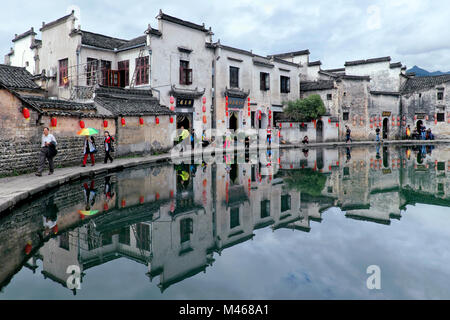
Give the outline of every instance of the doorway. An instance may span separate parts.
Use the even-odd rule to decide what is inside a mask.
[[[316,142],[322,142],[323,140],[323,122],[320,120],[318,120],[316,126]]]
[[[416,128],[418,133],[420,134],[420,129],[423,125],[423,121],[422,120],[418,120],[420,121],[417,121]]]
[[[236,131],[238,127],[238,120],[237,116],[235,112],[232,112],[230,116],[229,123],[229,129],[235,130]]]
[[[190,130],[190,121],[188,116],[177,115],[177,129],[180,129],[182,125],[184,128],[185,129]]]
[[[388,126],[389,122],[388,118],[385,118],[383,121],[383,139],[387,139],[388,137],[388,133],[389,129]]]

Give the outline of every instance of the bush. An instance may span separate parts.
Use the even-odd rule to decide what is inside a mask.
[[[293,101],[287,102],[287,106],[285,107],[284,112],[295,121],[309,121],[318,118],[326,113],[326,109],[320,95],[316,94],[313,94],[304,99],[300,99]]]

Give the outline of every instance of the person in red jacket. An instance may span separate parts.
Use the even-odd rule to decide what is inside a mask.
[[[105,155],[104,162],[106,164],[109,158],[112,164],[113,160],[113,159],[109,153],[114,151],[112,144],[114,142],[114,138],[111,136],[110,135],[108,131],[105,131],[104,135],[105,137],[104,143],[105,151]]]

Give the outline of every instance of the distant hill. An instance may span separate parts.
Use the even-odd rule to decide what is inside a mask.
[[[442,72],[440,71],[430,72],[417,66],[415,66],[410,69],[406,71],[409,73],[410,72],[414,72],[418,78],[419,77],[434,76],[435,76],[447,74],[450,74],[450,72]]]

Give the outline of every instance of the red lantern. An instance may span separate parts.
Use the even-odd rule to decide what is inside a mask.
[[[204,112],[206,112],[206,107],[207,106],[203,105],[202,110]]]
[[[144,124],[144,120],[141,116],[139,119],[139,124],[142,126]]]
[[[104,211],[107,211],[109,208],[108,203],[105,202],[103,207]]]
[[[336,123],[336,127],[339,127],[339,123]]]
[[[331,119],[329,117],[328,122],[329,123],[331,123]]]
[[[173,123],[174,119],[173,121],[173,117],[170,117],[170,123]]]
[[[204,114],[203,119],[203,123],[205,123],[206,125],[207,121],[207,118]]]
[[[51,120],[51,125],[52,127],[56,127],[57,125],[57,119],[54,117],[52,117]]]
[[[173,111],[175,110],[175,107],[172,105],[171,104],[170,110]]]
[[[282,123],[279,123],[279,127],[282,128]]]
[[[107,128],[108,126],[108,121],[106,120],[104,120],[103,123],[104,128]]]
[[[226,113],[226,117],[228,117],[228,110]]]
[[[429,119],[428,115],[427,114],[425,118],[427,122]]]
[[[249,111],[248,113],[248,117],[250,117],[251,116],[251,112]]]
[[[155,123],[158,124],[160,123],[158,122],[160,122],[158,117],[155,117]]]
[[[174,97],[172,96],[170,96],[170,103],[173,104],[174,102]]]
[[[83,128],[81,129],[85,128],[85,124],[83,120],[80,120],[79,122],[80,128]]]
[[[158,200],[160,199],[160,194],[157,192],[156,191],[155,199]]]
[[[202,100],[203,104],[207,103],[206,102],[206,97],[203,97]]]
[[[121,120],[121,125],[124,126],[125,126],[126,123],[125,118],[122,117]]]
[[[28,241],[25,247],[25,254],[28,255],[31,253],[32,249],[32,242],[30,241]]]
[[[124,199],[122,199],[121,204],[121,205],[123,209],[126,205],[126,200]]]
[[[174,196],[174,191],[172,190],[170,190],[170,198],[173,198]]]
[[[292,125],[294,124],[290,123],[290,127],[294,126]]]
[[[30,119],[30,113],[28,108],[23,108],[22,112],[25,119],[28,120]]]

